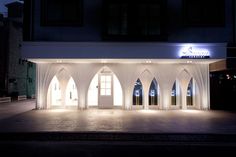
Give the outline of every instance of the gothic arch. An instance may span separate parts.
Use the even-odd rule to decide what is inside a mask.
[[[149,86],[148,97],[149,95],[149,101],[148,99],[149,103],[149,107],[151,105],[159,105],[160,107],[160,94],[159,85],[155,77],[154,77]]]
[[[144,93],[144,91],[142,81],[138,78],[134,84],[133,88],[132,97],[133,101],[132,99],[132,105],[135,106],[144,106],[144,96],[145,98]]]
[[[58,70],[54,73],[54,75],[50,81],[47,86],[46,102],[47,102],[46,108],[51,108],[52,106],[52,105],[49,100],[51,99],[50,97],[50,93],[52,89],[52,83],[54,78],[58,78],[57,79],[59,83],[59,87],[61,91],[61,103],[60,107],[63,107],[63,109],[66,105],[66,90],[68,83],[70,79],[71,78],[72,78],[74,82],[75,82],[74,79],[68,72],[65,68],[62,68]],[[75,87],[77,92],[77,98],[78,96],[78,89],[76,83],[75,83]]]
[[[193,100],[194,99],[192,103],[193,103],[193,107],[190,108],[198,107],[200,102],[200,98],[199,96],[200,92],[199,91],[199,87],[197,81],[195,81],[195,77],[192,75],[191,75],[189,71],[185,69],[183,69],[179,74],[176,80],[178,81],[180,89],[180,96],[179,100],[180,106],[182,109],[186,109],[188,108],[187,103],[187,97],[188,87],[191,80],[194,81],[191,83],[193,83],[191,88],[194,88],[193,96]]]
[[[85,105],[89,106],[91,105],[89,100],[89,96],[91,95],[90,92],[92,84],[94,80],[94,78],[95,80],[97,76],[98,77],[97,75],[102,72],[104,71],[104,72],[108,71],[112,73],[114,77],[113,76],[114,81],[118,82],[121,91],[119,95],[120,98],[121,96],[121,102],[118,103],[122,105],[120,106],[123,107],[124,103],[124,93],[122,85],[120,81],[119,76],[117,76],[113,69],[108,66],[103,66],[98,70],[95,72],[89,80],[91,80],[88,82],[90,82],[88,86],[86,92],[87,90],[86,95],[86,100],[87,104]],[[117,99],[116,98],[114,95],[116,95],[116,91],[114,91],[114,93],[113,98]],[[113,104],[115,107],[116,105],[115,100],[114,99]],[[96,104],[95,106],[97,106]]]

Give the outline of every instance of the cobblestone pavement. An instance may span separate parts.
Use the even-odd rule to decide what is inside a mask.
[[[118,132],[141,133],[205,133],[228,134],[236,134],[236,113],[224,111],[210,111],[188,110],[171,110],[167,111],[155,110],[136,110],[128,111],[115,109],[107,110],[96,109],[80,110],[64,110],[60,109],[54,110],[32,110],[34,107],[34,101],[27,101],[23,102],[17,103],[11,105],[1,104],[0,111],[0,124],[1,128],[0,132],[77,132]]]
[[[203,155],[212,156],[235,156],[236,142],[236,113],[224,111],[209,111],[187,110],[171,110],[167,111],[141,110],[137,111],[91,109],[87,110],[32,110],[35,105],[35,101],[24,101],[5,104],[0,104],[0,151],[2,156],[15,156],[34,157],[49,156],[53,157],[76,156],[98,157],[115,156],[133,156],[137,157],[142,156],[170,156],[174,155],[189,156],[189,155],[198,157]]]
[[[31,100],[17,101],[9,103],[0,103],[0,120],[11,117],[12,116],[14,116],[18,114],[22,114],[23,113],[31,110],[35,108],[35,100],[33,99]]]

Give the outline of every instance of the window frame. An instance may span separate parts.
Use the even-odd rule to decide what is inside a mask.
[[[79,7],[79,11],[77,11],[78,16],[77,19],[71,20],[73,21],[63,20],[56,20],[54,21],[50,20],[47,18],[48,10],[47,4],[48,0],[41,0],[40,6],[41,14],[40,18],[41,26],[63,27],[79,27],[83,26],[83,0],[76,0],[77,4],[78,2],[77,10]]]
[[[102,28],[103,28],[102,32],[102,36],[103,40],[116,41],[167,41],[167,23],[168,19],[167,14],[167,1],[165,0],[118,0],[104,0],[103,3],[103,24]],[[135,34],[132,29],[136,28],[132,25],[134,25],[135,21],[133,24],[130,19],[134,17],[135,14],[131,13],[134,9],[135,3],[139,2],[138,3],[144,2],[149,3],[150,3],[154,2],[160,4],[160,30],[160,34],[156,35],[140,35],[142,34],[135,35]],[[109,5],[112,3],[121,3],[123,2],[128,4],[128,8],[127,27],[127,35],[112,35],[108,33],[109,28],[108,25],[109,21],[108,17]],[[137,21],[135,22],[137,23],[139,22]]]
[[[215,18],[219,21],[212,22],[209,22],[209,20],[210,16],[206,16],[207,12],[205,12],[204,11],[203,16],[200,22],[196,22],[192,21],[191,20],[188,13],[188,4],[192,3],[191,2],[191,0],[183,0],[183,21],[185,26],[192,27],[224,27],[225,25],[225,20],[226,16],[225,9],[225,0],[216,0],[212,1],[212,3],[216,2],[219,3],[218,7],[220,7],[221,15],[221,17],[219,17]],[[207,7],[208,6],[207,4],[203,4],[201,5]],[[211,3],[209,2],[203,1],[203,3]],[[206,9],[208,8],[204,8]],[[214,6],[215,8],[215,5]]]

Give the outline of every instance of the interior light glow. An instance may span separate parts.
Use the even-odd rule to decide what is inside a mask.
[[[48,102],[50,105],[51,106],[60,106],[62,102],[61,99],[62,99],[61,96],[61,90],[59,82],[56,76],[54,76],[49,86],[48,97]]]
[[[98,106],[98,74],[96,74],[92,80],[89,87],[87,100],[88,104],[88,106]]]
[[[72,77],[71,77],[68,82],[68,84],[66,90],[66,105],[69,106],[77,106],[78,104],[78,95],[76,86],[74,81]]]
[[[117,77],[115,76],[117,75],[113,75],[113,85],[114,83],[113,88],[114,93],[113,91],[114,97],[113,95],[114,106],[122,106],[123,102],[123,94],[121,85]]]

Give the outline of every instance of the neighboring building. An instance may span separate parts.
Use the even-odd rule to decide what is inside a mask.
[[[227,59],[227,43],[233,43],[232,0],[141,0],[70,0],[70,2],[61,0],[25,0],[24,37],[22,48],[22,56],[36,63],[37,109],[60,108],[74,107],[83,109],[92,107],[105,108],[144,109],[210,109],[210,71],[216,70],[216,66]]]
[[[5,20],[2,14],[0,14],[0,96],[2,96],[6,94],[7,92],[6,85],[7,79],[6,81],[7,65],[7,37],[6,39],[7,35],[7,28],[5,22]]]
[[[215,109],[219,109],[236,110],[235,100],[236,90],[236,1],[232,0],[232,15],[231,13],[232,21],[232,40],[228,42],[227,51],[227,56],[226,60],[224,60],[215,64],[213,64],[210,66],[212,69],[210,77],[211,87],[211,100],[212,108]]]
[[[23,38],[23,4],[19,2],[15,2],[5,5],[8,9],[8,17],[2,19],[2,24],[0,27],[1,38],[0,42],[1,46],[1,64],[1,78],[0,83],[1,81],[1,87],[0,96],[10,96],[14,99],[19,95],[26,95],[30,98],[35,95],[35,64],[32,63],[21,57],[20,50]]]

